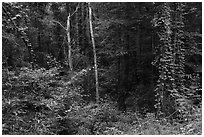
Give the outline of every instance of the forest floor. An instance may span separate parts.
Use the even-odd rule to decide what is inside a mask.
[[[149,113],[143,116],[138,113],[140,112],[130,112],[122,113],[118,111],[114,102],[106,101],[98,105],[94,103],[88,103],[83,101],[82,89],[79,85],[81,79],[85,72],[85,70],[76,74],[75,77],[70,78],[62,76],[59,76],[56,69],[46,70],[41,69],[33,71],[26,68],[18,72],[9,72],[3,71],[3,77],[2,116],[2,133],[5,135],[74,135],[72,134],[81,135],[198,135],[202,134],[202,119],[201,108],[194,109],[191,114],[185,122],[181,123],[164,118],[162,119],[156,119],[154,113]]]

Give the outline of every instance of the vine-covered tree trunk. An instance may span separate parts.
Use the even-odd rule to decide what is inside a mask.
[[[173,61],[173,47],[171,43],[172,28],[171,19],[171,12],[170,3],[163,3],[157,7],[157,15],[155,19],[155,26],[157,27],[158,35],[160,39],[160,43],[157,48],[158,62],[157,66],[159,70],[159,78],[157,82],[157,86],[155,90],[156,91],[156,95],[157,101],[156,107],[158,110],[158,115],[167,115],[171,113],[172,109],[174,109],[174,102],[172,102],[171,92],[175,89],[173,89],[173,84],[175,80],[173,76],[174,72],[173,70],[174,66]]]
[[[157,15],[154,21],[157,29],[158,35],[160,39],[160,44],[157,46],[158,62],[157,66],[159,70],[159,78],[157,82],[157,86],[155,90],[157,94],[157,108],[159,113],[163,113],[166,115],[170,115],[174,111],[185,113],[184,111],[187,111],[188,103],[186,103],[185,89],[184,78],[184,74],[185,52],[183,38],[184,40],[183,27],[184,29],[183,16],[183,3],[172,3],[174,4],[167,3],[163,3],[157,7],[158,11]]]
[[[185,65],[185,54],[184,41],[183,43],[184,37],[184,30],[183,32],[184,26],[184,21],[183,23],[184,15],[184,6],[186,6],[182,3],[174,3],[174,18],[173,25],[174,30],[173,31],[174,41],[172,42],[174,46],[174,77],[175,81],[174,85],[174,89],[172,93],[172,97],[173,95],[176,102],[177,108],[176,108],[179,112],[183,113],[183,116],[185,116],[185,113],[188,113],[188,105],[182,105],[184,104],[186,99],[185,80],[184,63]]]

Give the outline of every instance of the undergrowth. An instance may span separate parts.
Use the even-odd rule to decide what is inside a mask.
[[[157,119],[153,113],[148,113],[142,116],[137,112],[130,112],[122,113],[117,110],[117,105],[109,100],[105,100],[98,104],[91,102],[86,102],[83,98],[83,89],[80,82],[83,80],[83,77],[90,69],[85,69],[79,72],[65,75],[60,75],[58,68],[53,68],[48,70],[44,69],[38,69],[34,71],[27,68],[23,68],[18,71],[11,71],[3,70],[2,76],[2,92],[2,133],[5,135],[80,135],[154,135],[190,135],[201,134],[202,129],[201,112],[201,108],[193,108],[191,115],[186,122],[182,123],[175,121],[170,121],[166,118],[161,119]]]

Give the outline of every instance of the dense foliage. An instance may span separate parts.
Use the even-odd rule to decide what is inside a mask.
[[[120,135],[129,134],[133,135],[174,134],[190,135],[201,134],[202,128],[202,78],[202,7],[202,3],[188,3],[182,2],[164,3],[100,3],[71,3],[17,2],[2,3],[2,130],[3,134],[16,135],[76,135]]]

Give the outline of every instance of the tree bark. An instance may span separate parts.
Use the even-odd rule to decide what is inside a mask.
[[[96,102],[99,103],[99,89],[98,76],[97,61],[96,51],[94,37],[93,33],[92,18],[92,12],[91,8],[90,3],[88,3],[89,11],[89,17],[90,31],[93,48],[94,60],[95,75],[95,80],[96,84],[95,82],[96,88]]]
[[[80,10],[79,12],[80,7],[76,12],[76,16],[75,20],[76,26],[75,24],[76,29],[75,33],[76,31],[76,47],[79,47],[80,34],[79,33],[79,14]]]
[[[67,18],[67,37],[68,51],[68,59],[70,71],[73,71],[72,57],[71,53],[72,54],[71,42],[70,33],[70,13]]]

